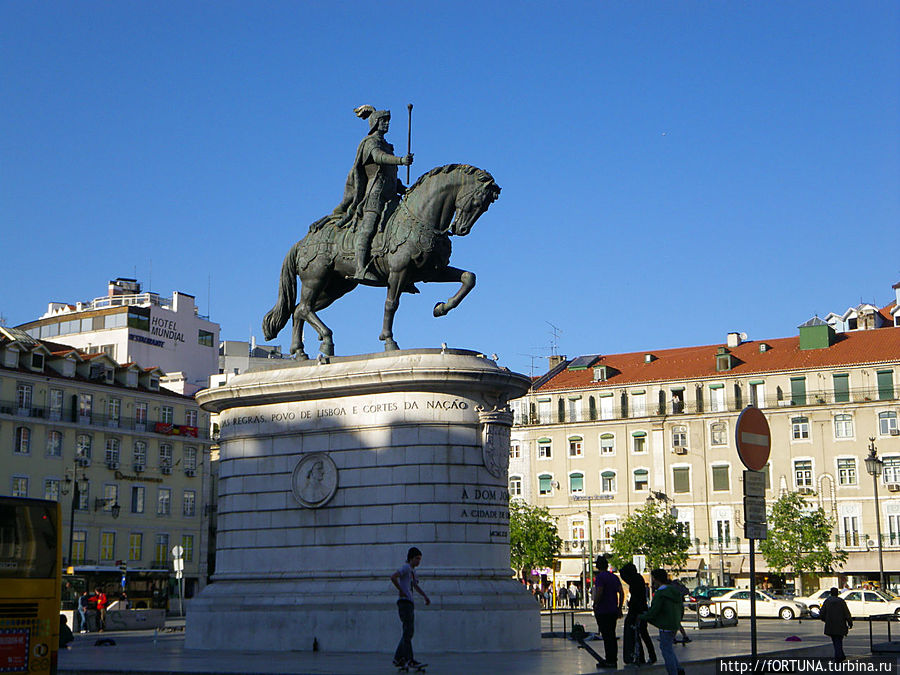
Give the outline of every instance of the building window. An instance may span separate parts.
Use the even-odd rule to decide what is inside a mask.
[[[723,446],[728,444],[727,431],[727,423],[723,422],[717,422],[710,425],[710,431],[711,445],[716,446]]]
[[[59,501],[60,483],[59,479],[49,478],[44,480],[44,500]]]
[[[584,477],[582,473],[572,473],[569,478],[569,486],[571,494],[583,494],[584,490]]]
[[[716,521],[716,534],[719,547],[730,545],[730,540],[731,520],[726,519]]]
[[[569,440],[569,457],[581,457],[584,453],[583,441],[581,436],[572,436]]]
[[[166,516],[170,515],[171,489],[169,488],[159,488],[158,491],[157,516]]]
[[[182,541],[183,557],[184,561],[189,563],[193,561],[194,537],[193,535],[184,534],[182,537]]]
[[[632,452],[636,454],[641,454],[647,452],[646,436],[646,432],[634,432],[632,435]]]
[[[186,446],[184,449],[184,467],[185,471],[195,471],[197,467],[197,448],[193,446]]]
[[[76,457],[80,458],[83,464],[87,464],[90,463],[92,452],[92,437],[87,434],[79,434],[76,439]]]
[[[144,315],[133,309],[129,309],[127,317],[127,323],[128,327],[150,332],[150,320],[149,315]]]
[[[49,420],[58,421],[62,419],[63,409],[63,391],[59,389],[51,389],[49,393]]]
[[[522,480],[521,476],[514,475],[509,477],[509,483],[510,495],[513,497],[522,497]]]
[[[145,493],[145,487],[141,486],[132,486],[131,493],[131,512],[137,514],[144,513]]]
[[[600,418],[603,420],[609,420],[614,418],[614,396],[610,394],[608,395],[600,395],[599,399],[600,403]]]
[[[198,344],[209,347],[213,346],[214,333],[199,328],[198,333]]]
[[[849,374],[834,374],[833,377],[834,403],[845,403],[850,401],[849,386]]]
[[[688,493],[691,491],[690,471],[690,467],[674,467],[672,471],[673,481],[673,492],[677,494]]]
[[[168,534],[157,534],[155,541],[155,563],[158,565],[165,565],[168,561],[168,543],[169,539]]]
[[[605,433],[600,436],[600,456],[611,456],[615,454],[615,435],[610,433]]]
[[[183,494],[183,515],[186,517],[193,517],[195,514],[195,500],[196,494],[194,490],[186,490]]]
[[[878,413],[879,429],[879,433],[884,436],[889,435],[896,435],[898,428],[897,413],[892,411]]]
[[[47,443],[46,454],[50,457],[61,457],[62,451],[62,433],[56,430],[49,430],[47,437]]]
[[[853,486],[857,485],[857,471],[855,458],[839,458],[837,461],[837,467],[839,482],[839,486]]]
[[[105,461],[108,467],[118,467],[120,459],[120,441],[115,438],[108,438],[106,442],[106,448]]]
[[[766,407],[765,394],[765,386],[764,381],[752,381],[749,383],[750,393],[750,404],[758,408],[762,408]]]
[[[20,454],[29,454],[30,448],[31,430],[27,427],[16,427],[15,442],[14,452]]]
[[[673,414],[680,414],[684,413],[685,406],[684,399],[684,389],[672,390],[671,406]]]
[[[104,503],[103,510],[107,512],[111,512],[114,505],[118,503],[118,486],[115,484],[104,484]]]
[[[27,416],[31,416],[32,401],[33,387],[31,384],[19,383],[16,388],[16,407],[19,415]]]
[[[673,449],[688,448],[687,426],[679,425],[672,428],[672,441]]]
[[[617,491],[616,480],[616,472],[609,470],[601,472],[601,493],[614,493]]]
[[[886,456],[882,458],[883,460],[883,482],[886,484],[893,484],[900,483],[900,456]]]
[[[859,525],[857,516],[844,516],[842,519],[842,523],[844,535],[844,546],[860,546],[859,533]]]
[[[83,563],[85,559],[85,555],[87,540],[87,533],[84,531],[74,531],[72,534],[72,550],[70,556],[72,563]]]
[[[568,414],[570,422],[579,422],[583,420],[583,414],[582,416],[583,408],[582,400],[580,397],[576,399],[569,399],[568,404]]]
[[[632,413],[632,417],[641,417],[646,415],[646,394],[643,392],[633,392],[631,397]]]
[[[549,399],[542,399],[538,401],[538,423],[543,424],[549,423],[550,421],[551,400]]]
[[[896,514],[890,514],[888,517],[888,545],[895,546],[900,544],[900,515]]]
[[[135,420],[136,430],[141,431],[145,431],[148,417],[148,404],[145,402],[135,402]]]
[[[100,561],[112,561],[115,557],[115,532],[101,532],[100,541]]]
[[[107,402],[107,413],[108,417],[107,422],[110,427],[118,427],[119,425],[121,409],[121,400],[116,398],[110,398]]]
[[[164,424],[174,424],[174,410],[172,406],[160,406],[160,422]]]
[[[82,511],[88,511],[90,502],[90,482],[85,480],[84,485],[79,492],[80,499],[77,508]]]
[[[28,497],[28,477],[20,476],[13,476],[11,484],[11,493],[13,497]]]
[[[795,486],[798,488],[812,488],[813,482],[812,460],[794,460],[794,466]]]
[[[712,489],[717,492],[730,490],[730,478],[729,474],[730,468],[728,465],[717,465],[712,467]]]
[[[160,467],[171,468],[172,466],[172,444],[160,443],[159,449]]]
[[[877,371],[877,378],[878,396],[879,400],[894,400],[893,370],[883,370],[881,371]]]
[[[551,445],[550,441],[538,440],[538,459],[550,459],[552,456],[552,452]]]
[[[133,448],[133,464],[142,467],[142,468],[146,466],[147,450],[147,444],[143,441],[135,441]]]
[[[716,385],[710,385],[710,412],[724,412],[726,408],[725,397],[725,390],[724,385],[720,384]]]
[[[80,423],[86,423],[90,424],[92,420],[92,409],[93,395],[88,393],[79,393],[79,419]]]
[[[519,442],[512,442],[510,445],[510,459],[519,459],[521,456],[521,448]]]
[[[198,411],[193,409],[185,409],[185,425],[191,427],[198,427]]]
[[[648,489],[649,483],[649,472],[645,469],[637,469],[633,472],[634,484],[634,491],[643,491]]]
[[[834,437],[837,439],[853,438],[854,434],[853,423],[853,417],[849,414],[838,414],[834,416]]]
[[[572,541],[577,542],[583,542],[586,538],[585,522],[582,520],[573,520],[570,525],[571,537]]]
[[[129,561],[138,561],[142,560],[142,533],[130,533],[129,538],[129,550],[128,557]]]
[[[792,440],[802,440],[809,439],[809,421],[807,417],[795,417],[791,419],[792,431]]]
[[[539,476],[539,495],[550,495],[552,488],[552,476],[547,474],[543,474]]]

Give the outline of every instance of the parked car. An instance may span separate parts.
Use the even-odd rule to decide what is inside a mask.
[[[718,597],[730,591],[737,590],[733,587],[721,587],[699,586],[690,592],[689,596],[685,596],[686,609],[693,611],[698,611],[699,615],[704,618],[708,617],[712,613],[710,609],[710,600]]]
[[[805,612],[805,607],[794,601],[779,599],[763,591],[756,591],[756,613],[758,617],[779,617],[785,620],[790,620],[802,616]],[[728,592],[715,598],[715,602],[711,607],[712,611],[721,613],[722,619],[734,619],[735,615],[746,618],[750,616],[750,601],[751,597],[749,589],[741,589]]]
[[[890,614],[900,617],[900,601],[894,599],[892,595],[878,590],[845,590],[839,594],[846,602],[853,618]]]
[[[806,606],[810,614],[814,618],[818,618],[821,605],[830,594],[830,589],[824,589],[815,592],[807,596],[793,598],[793,601]]]

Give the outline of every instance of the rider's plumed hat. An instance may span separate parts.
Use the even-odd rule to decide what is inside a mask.
[[[376,110],[372,105],[364,105],[355,109],[354,111],[357,116],[363,119],[368,119],[370,132],[375,129],[380,119],[385,118],[390,119],[391,114],[389,110]]]

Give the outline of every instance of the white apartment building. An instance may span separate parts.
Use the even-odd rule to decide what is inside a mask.
[[[207,386],[209,376],[218,372],[219,325],[200,315],[193,295],[175,291],[170,299],[151,292],[142,292],[141,284],[134,279],[118,278],[109,282],[107,295],[75,304],[56,302],[49,303],[47,312],[38,319],[17,326],[34,338],[63,342],[87,353],[103,353],[119,363],[137,363],[156,366],[167,374],[165,383],[168,388],[190,396]]]

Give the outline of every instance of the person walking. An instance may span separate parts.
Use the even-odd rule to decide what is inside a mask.
[[[604,643],[605,661],[599,667],[617,668],[617,661],[616,625],[618,618],[622,616],[622,609],[624,602],[624,592],[619,578],[608,570],[609,564],[605,556],[601,555],[596,558],[597,573],[595,577],[592,590],[593,610],[596,622]]]
[[[820,619],[825,623],[824,634],[831,637],[834,650],[834,660],[839,663],[847,660],[843,648],[843,640],[853,625],[852,617],[846,602],[839,595],[838,589],[834,587],[830,589],[830,594],[823,603],[820,609]]]
[[[98,628],[99,632],[104,632],[105,628],[106,616],[108,600],[104,591],[99,587],[95,589],[96,601],[96,606],[98,614]]]
[[[637,617],[648,610],[647,586],[642,576],[637,571],[636,566],[632,563],[627,563],[620,569],[620,576],[629,586],[628,608],[624,621],[623,644],[623,660],[625,664],[655,663],[657,659],[655,650],[647,628],[647,623]],[[646,658],[644,652],[644,644],[646,648]]]
[[[674,637],[681,623],[683,612],[683,597],[677,587],[669,583],[669,579],[665,570],[657,568],[651,572],[651,584],[655,591],[648,611],[638,617],[659,628],[660,650],[665,662],[667,675],[679,675],[683,673],[674,650]]]
[[[399,593],[397,604],[402,627],[402,635],[394,656],[393,665],[397,667],[406,667],[423,668],[427,665],[416,661],[413,654],[412,641],[414,630],[414,609],[413,590],[417,591],[424,599],[426,605],[430,605],[430,599],[419,586],[415,569],[420,565],[422,558],[422,553],[417,547],[411,547],[408,551],[406,561],[390,578],[391,582],[397,589]]]
[[[88,632],[88,618],[87,613],[90,607],[90,597],[88,591],[84,590],[78,600],[77,608],[80,620],[79,625],[79,632],[83,634]]]

